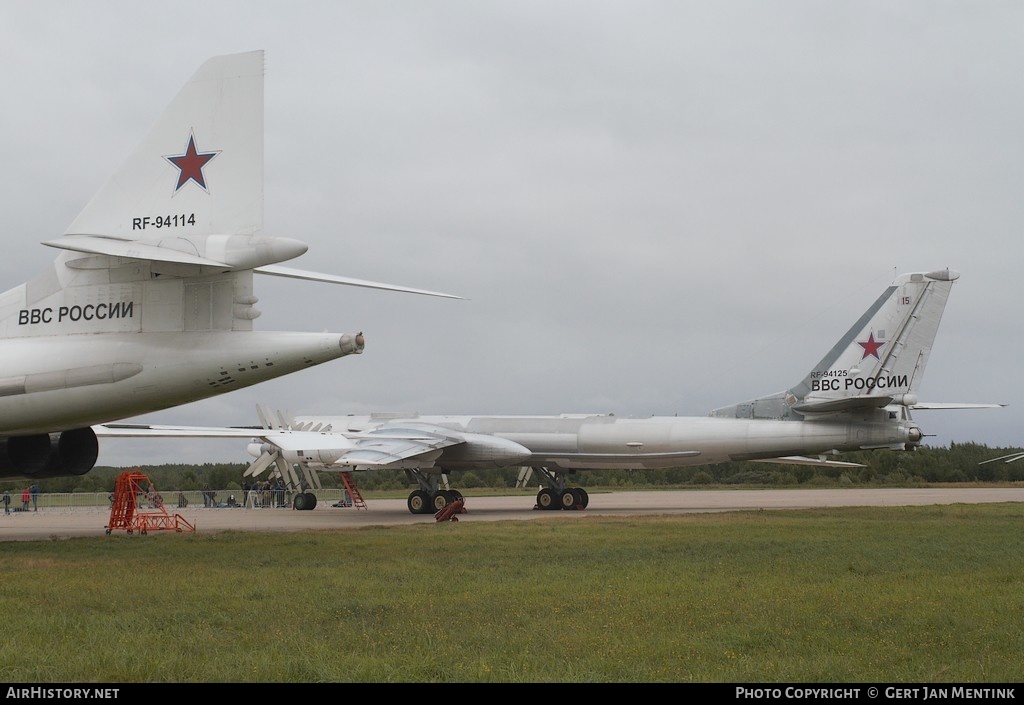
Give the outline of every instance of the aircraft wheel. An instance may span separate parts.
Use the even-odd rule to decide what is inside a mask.
[[[307,509],[308,499],[308,493],[301,493],[296,495],[293,501],[293,509],[300,511]]]
[[[432,498],[432,505],[435,512],[444,509],[452,500],[447,492],[443,491],[438,491]]]
[[[574,488],[574,492],[578,493],[578,503],[580,507],[584,509],[588,506],[589,502],[589,496],[585,489],[581,488]]]
[[[537,504],[540,509],[547,510],[560,508],[556,494],[551,488],[543,488],[538,492],[537,499]]]
[[[429,513],[432,505],[428,493],[422,490],[415,490],[408,496],[407,505],[411,514],[422,514]]]
[[[307,500],[307,510],[313,510],[317,505],[317,497],[312,493],[306,492]]]
[[[572,488],[562,491],[559,497],[559,503],[561,508],[567,510],[575,509],[579,498]]]

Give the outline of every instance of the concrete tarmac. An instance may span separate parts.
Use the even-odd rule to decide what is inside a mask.
[[[586,510],[575,511],[546,511],[534,509],[535,493],[514,496],[466,498],[465,512],[456,516],[460,522],[537,519],[571,521],[590,515],[625,516],[829,507],[872,506],[897,506],[1015,502],[1024,504],[1024,487],[954,488],[913,489],[677,490],[593,492]],[[414,524],[437,524],[434,514],[414,515],[409,513],[405,499],[367,500],[365,509],[334,507],[323,501],[312,511],[303,511],[281,508],[166,508],[169,516],[178,515],[194,527],[196,533],[231,531],[260,531],[287,532]],[[12,541],[55,540],[86,536],[105,536],[110,517],[106,509],[42,509],[37,512],[16,512],[0,516],[0,542]],[[127,534],[124,529],[115,529],[111,534]],[[151,531],[150,534],[175,533],[170,531]]]

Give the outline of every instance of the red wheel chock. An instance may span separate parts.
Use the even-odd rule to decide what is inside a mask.
[[[435,514],[435,520],[438,522],[447,521],[458,522],[458,518],[456,515],[465,512],[464,506],[465,502],[464,498],[459,498],[449,503]]]

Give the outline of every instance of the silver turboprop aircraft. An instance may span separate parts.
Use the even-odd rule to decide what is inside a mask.
[[[93,425],[204,399],[363,351],[362,333],[257,332],[253,272],[454,298],[445,294],[280,267],[276,264],[302,255],[308,246],[294,239],[257,234],[263,226],[263,51],[216,57],[200,66],[136,149],[59,238],[43,243],[61,251],[50,268],[0,296],[0,477],[47,477],[83,474],[93,468],[99,452]]]
[[[574,509],[588,506],[587,492],[568,483],[576,472],[591,469],[653,469],[748,461],[822,465],[857,465],[828,458],[844,451],[917,448],[925,435],[910,414],[915,409],[992,408],[1000,404],[920,403],[917,393],[949,293],[959,274],[945,270],[904,274],[898,277],[808,373],[785,391],[716,409],[701,417],[623,417],[599,414],[544,416],[433,416],[382,414],[367,416],[330,416],[269,419],[259,410],[263,428],[212,429],[122,424],[108,424],[99,432],[118,436],[250,436],[249,453],[256,458],[245,473],[256,476],[269,468],[287,478],[298,479],[295,470],[302,471],[306,487],[319,485],[313,481],[314,471],[361,471],[385,468],[402,468],[417,486],[408,497],[408,509],[415,514],[436,512],[462,496],[446,486],[449,471],[516,466],[538,473],[544,482],[535,502],[540,509]],[[296,499],[296,508],[311,508],[316,502],[307,495]]]

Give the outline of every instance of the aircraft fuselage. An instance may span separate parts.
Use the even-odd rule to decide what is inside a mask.
[[[216,396],[363,350],[362,339],[350,334],[237,331],[174,332],[110,333],[9,339],[0,341],[0,356],[7,370],[19,370],[16,376],[0,376],[0,434],[6,436],[53,432],[90,426],[114,418],[140,414]]]
[[[900,447],[914,440],[916,430],[913,425],[890,418],[891,413],[883,408],[852,415],[848,414],[805,421],[703,417],[620,417],[609,415],[571,416],[416,416],[382,419],[364,416],[332,417],[314,417],[317,422],[330,423],[334,430],[363,431],[389,423],[415,422],[467,433],[499,437],[519,444],[530,451],[532,457],[523,464],[553,466],[568,469],[649,469],[711,464],[732,461],[888,447]],[[469,468],[442,454],[436,465],[453,470]],[[299,421],[315,419],[299,417]]]

